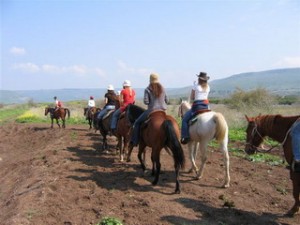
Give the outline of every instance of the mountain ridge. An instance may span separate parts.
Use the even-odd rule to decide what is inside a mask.
[[[281,96],[291,95],[300,96],[300,68],[284,68],[280,69],[267,70],[258,72],[251,72],[235,74],[225,78],[213,80],[209,82],[211,89],[210,97],[224,98],[228,97],[238,88],[247,91],[253,90],[257,88],[265,88],[273,94]],[[34,90],[21,90],[17,91],[5,90],[0,90],[0,103],[3,104],[25,103],[31,100],[38,103],[45,102],[52,102],[54,96],[58,96],[62,101],[83,100],[89,99],[90,94],[96,98],[102,98],[106,92],[106,88],[92,89],[77,89],[69,88],[67,89],[56,89]],[[180,98],[178,97],[188,98],[192,87],[191,85],[186,87],[178,88],[166,88],[167,93],[170,98]],[[137,98],[143,98],[144,88],[135,88]]]

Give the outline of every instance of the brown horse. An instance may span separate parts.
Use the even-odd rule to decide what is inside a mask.
[[[100,111],[101,111],[101,109],[96,107],[86,108],[88,107],[84,108],[84,116],[86,116],[86,118],[88,121],[89,125],[89,129],[93,128],[92,127],[93,122],[95,114]]]
[[[152,175],[156,176],[152,184],[155,185],[158,183],[161,166],[160,159],[160,153],[162,149],[166,147],[170,149],[172,152],[174,163],[176,178],[176,182],[175,193],[180,193],[179,174],[179,170],[184,167],[185,158],[182,147],[179,141],[179,127],[176,120],[172,116],[168,115],[163,111],[154,111],[149,115],[149,119],[141,127],[141,134],[140,138],[139,147],[138,158],[141,164],[143,171],[147,170],[146,169],[144,162],[142,159],[142,155],[145,150],[146,146],[151,147],[152,149],[151,157],[152,163]],[[130,146],[130,153],[133,147],[134,146]],[[134,104],[130,107],[133,108]]]
[[[107,134],[108,136],[111,130],[110,127],[112,117],[114,110],[110,110],[102,119],[100,122],[95,116],[94,121],[94,125],[96,132],[99,128],[101,134],[103,138],[102,150],[106,150],[108,149],[107,138]]]
[[[46,107],[45,110],[45,116],[49,113],[50,113],[51,123],[51,128],[53,128],[53,120],[56,119],[56,122],[60,129],[60,125],[59,120],[60,118],[62,121],[62,128],[65,128],[65,119],[68,114],[68,118],[70,118],[70,110],[67,108],[59,108],[57,109],[49,107]]]
[[[127,117],[126,113],[122,113],[120,116],[119,120],[118,120],[116,132],[115,134],[118,139],[118,145],[120,160],[121,162],[124,161],[124,158],[126,154],[128,151],[128,145],[130,137],[131,129],[132,131],[132,126]]]
[[[246,130],[246,141],[245,152],[248,154],[253,154],[259,150],[260,145],[267,136],[276,141],[280,143],[282,147],[284,152],[285,158],[288,164],[291,165],[293,161],[293,154],[291,142],[290,130],[292,126],[300,117],[300,116],[292,116],[286,117],[279,115],[260,115],[256,117],[251,117],[245,116],[248,122],[248,126]],[[295,202],[292,208],[288,211],[288,215],[292,216],[299,211],[299,204],[300,182],[300,174],[294,172],[290,167],[290,177],[292,181],[293,187],[293,195]]]

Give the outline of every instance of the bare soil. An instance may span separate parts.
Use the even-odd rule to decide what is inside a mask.
[[[194,174],[186,172],[190,167],[186,145],[184,149],[186,154],[186,167],[181,173],[181,194],[173,194],[175,187],[175,179],[172,157],[164,150],[161,155],[162,173],[157,187],[150,184],[153,179],[150,173],[143,174],[136,157],[137,149],[134,149],[131,162],[119,162],[119,157],[115,153],[115,147],[116,141],[114,137],[109,137],[110,150],[106,152],[101,150],[101,135],[88,130],[88,125],[67,125],[67,129],[50,129],[48,124],[24,124],[11,123],[0,126],[0,225],[9,225],[31,224],[38,225],[94,225],[106,216],[121,219],[126,225],[199,224],[229,224],[300,224],[300,215],[291,218],[284,216],[293,204],[292,189],[288,170],[283,166],[272,166],[262,163],[255,163],[230,155],[231,186],[227,189],[221,188],[224,179],[223,155],[216,149],[210,148],[208,159],[203,178],[199,180],[194,180]],[[147,152],[147,167],[151,169],[150,148]],[[229,143],[233,145],[239,145],[243,148],[242,143]]]

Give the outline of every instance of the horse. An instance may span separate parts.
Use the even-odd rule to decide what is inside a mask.
[[[183,150],[181,145],[179,141],[179,127],[176,120],[172,116],[168,115],[163,111],[159,110],[150,113],[149,118],[141,127],[140,136],[138,158],[140,162],[142,168],[145,173],[146,168],[142,156],[147,146],[152,148],[151,156],[152,166],[152,173],[155,177],[151,185],[155,185],[158,183],[161,166],[160,159],[160,153],[163,148],[169,148],[172,152],[174,163],[176,179],[175,193],[181,193],[179,179],[179,170],[184,167],[185,159]],[[137,107],[135,105],[131,105],[128,108],[128,113],[132,114]],[[128,151],[132,150],[133,146],[131,145]]]
[[[118,140],[118,144],[117,148],[119,149],[119,157],[121,162],[125,161],[124,160],[124,158],[128,150],[128,145],[132,128],[132,124],[128,121],[127,117],[126,112],[121,114],[117,124],[115,135],[116,136]]]
[[[285,158],[287,162],[290,166],[290,179],[292,180],[293,188],[293,192],[294,204],[290,210],[287,213],[288,216],[292,216],[298,212],[299,212],[299,208],[300,178],[300,174],[293,171],[291,167],[293,160],[293,155],[291,139],[290,132],[292,126],[296,121],[300,119],[300,115],[296,116],[283,116],[279,114],[274,115],[261,115],[254,117],[249,117],[245,115],[248,125],[246,129],[246,139],[245,152],[248,154],[253,154],[259,151],[259,147],[263,142],[265,137],[269,137],[274,140],[280,143],[283,149]]]
[[[101,109],[96,107],[92,107],[90,108],[86,107],[85,109],[84,107],[84,116],[86,116],[86,118],[88,121],[89,125],[89,129],[92,129],[92,126],[95,114],[100,111],[101,111]]]
[[[49,113],[50,113],[51,121],[51,128],[53,128],[53,120],[56,119],[56,122],[60,129],[60,125],[59,120],[60,118],[62,121],[62,128],[65,128],[65,119],[67,115],[69,119],[70,117],[70,110],[67,108],[59,108],[57,109],[49,107],[46,107],[45,110],[45,116]]]
[[[107,141],[107,134],[108,136],[111,130],[110,131],[110,127],[111,121],[114,110],[110,110],[106,115],[105,114],[101,121],[97,119],[97,113],[96,116],[94,118],[93,122],[96,132],[99,129],[101,136],[102,134],[103,139],[102,150],[107,150],[108,146]]]
[[[224,157],[225,171],[225,178],[222,187],[227,188],[230,186],[229,161],[228,146],[228,126],[226,121],[224,117],[221,113],[212,111],[206,111],[197,115],[192,119],[192,123],[189,128],[189,131],[191,140],[188,144],[189,152],[190,159],[192,163],[192,168],[189,170],[190,172],[194,170],[196,174],[196,180],[202,177],[205,165],[207,158],[207,146],[210,141],[214,139],[218,142],[220,150],[222,151]],[[182,117],[189,109],[190,111],[191,105],[186,101],[182,101],[179,107],[178,111],[178,115]],[[195,162],[198,149],[200,149],[200,153],[201,163],[199,170]]]

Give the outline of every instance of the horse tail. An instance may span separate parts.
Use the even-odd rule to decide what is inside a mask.
[[[178,139],[173,125],[171,121],[169,120],[165,120],[163,124],[164,130],[166,134],[166,138],[165,143],[171,150],[172,151],[175,164],[175,167],[183,168],[185,163],[185,159],[183,150],[181,145]]]
[[[227,136],[228,134],[228,126],[226,121],[224,117],[221,113],[216,113],[214,116],[214,120],[216,123],[216,132],[215,137],[218,142],[224,140],[226,134]]]
[[[65,108],[65,111],[68,116],[69,119],[70,117],[70,110],[67,108]]]

